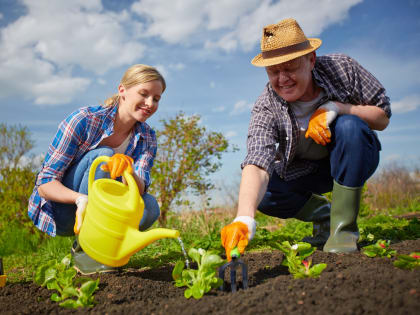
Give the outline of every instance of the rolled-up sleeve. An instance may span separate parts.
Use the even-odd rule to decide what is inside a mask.
[[[247,145],[247,154],[245,159],[241,165],[241,169],[248,165],[255,165],[267,171],[270,177],[274,169],[274,161],[276,154],[276,133],[275,120],[272,113],[262,105],[263,100],[257,100],[253,110],[248,132]]]
[[[145,192],[146,192],[151,183],[151,177],[150,172],[153,165],[154,160],[156,156],[157,148],[157,141],[155,132],[152,130],[150,130],[150,134],[147,135],[146,144],[144,149],[134,161],[134,170],[137,176],[144,181],[145,187]]]
[[[384,110],[388,118],[390,118],[392,114],[391,109],[390,100],[386,93],[384,86],[380,83],[378,79],[367,70],[363,67],[355,60],[347,56],[351,69],[348,73],[353,74],[351,80],[351,84],[352,94],[355,99],[357,103],[361,104],[370,105],[374,105]]]
[[[84,125],[84,116],[77,112],[75,112],[61,122],[53,141],[50,145],[41,170],[37,176],[36,185],[38,186],[49,182],[53,180],[61,181],[64,173],[74,158],[82,141],[85,130]]]

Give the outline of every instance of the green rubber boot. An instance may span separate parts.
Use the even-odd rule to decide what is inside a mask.
[[[360,206],[362,187],[348,187],[341,185],[334,181],[332,197],[331,218],[331,233],[329,238],[323,249],[324,252],[341,253],[346,253],[358,251],[357,242],[359,238],[359,233],[357,223],[357,218]]]
[[[312,194],[310,198],[305,204],[299,211],[294,218],[307,222],[313,222],[313,237],[306,237],[301,240],[304,242],[310,243],[313,246],[319,247],[324,245],[329,237],[330,233],[330,216],[331,206],[328,200],[324,197],[316,194]]]
[[[83,275],[89,275],[97,273],[111,272],[119,270],[117,268],[101,264],[90,257],[85,253],[79,244],[77,238],[76,239],[73,244],[71,251],[74,261],[74,267],[77,271]]]

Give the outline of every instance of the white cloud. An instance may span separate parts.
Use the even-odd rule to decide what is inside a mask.
[[[170,63],[169,68],[175,70],[179,71],[185,69],[186,65],[180,62],[179,63],[171,64]]]
[[[102,79],[103,78],[98,78],[97,82],[99,83],[97,84],[104,85],[106,84],[106,80]]]
[[[3,15],[4,14],[0,13],[0,20],[3,19]]]
[[[170,45],[178,45],[200,49],[204,55],[212,55],[211,48],[227,51],[242,50],[247,51],[251,49],[259,42],[262,27],[286,17],[294,16],[309,36],[318,34],[330,25],[345,19],[349,9],[362,0],[333,1],[329,0],[312,1],[308,0],[281,1],[261,0],[215,0],[211,1],[195,0],[140,0],[118,13],[105,10],[100,0],[51,1],[47,0],[20,0],[26,8],[26,14],[0,30],[0,97],[20,95],[39,104],[57,104],[69,102],[73,97],[87,88],[90,82],[102,82],[95,78],[87,78],[88,75],[100,76],[112,69],[136,62],[148,52],[159,49],[149,46],[148,40],[155,42],[158,38]],[[184,70],[184,63],[170,63],[160,66],[160,70],[167,76],[169,70]],[[55,91],[63,87],[68,91]],[[163,45],[163,50],[172,47]]]
[[[219,112],[224,112],[226,110],[225,106],[217,106],[219,107],[212,108],[212,112],[221,113]]]
[[[214,81],[211,81],[209,85],[211,89],[212,88],[215,88],[216,84]]]
[[[144,45],[130,39],[125,30],[125,24],[129,23],[129,14],[125,11],[119,14],[104,11],[100,0],[56,1],[40,0],[36,1],[22,0],[28,13],[0,30],[0,42],[0,97],[19,94],[34,100],[38,104],[59,104],[69,102],[74,95],[86,89],[91,80],[78,76],[71,75],[76,66],[88,71],[101,75],[110,69],[132,63],[144,53]]]
[[[234,137],[238,134],[237,133],[236,131],[228,131],[225,133],[225,137],[229,139]]]
[[[240,100],[234,104],[234,107],[230,114],[232,115],[236,115],[246,112],[250,113],[250,109],[252,109],[253,105],[252,103],[249,103],[244,100]]]
[[[416,110],[418,108],[420,108],[420,95],[410,95],[396,102],[392,102],[391,106],[393,114],[394,113],[404,113]]]
[[[140,0],[132,5],[131,10],[141,16],[147,18],[145,30],[145,36],[157,36],[168,43],[204,44],[205,48],[219,48],[230,52],[240,47],[246,51],[250,50],[259,42],[263,25],[275,23],[284,18],[293,17],[297,19],[308,36],[319,35],[325,28],[346,18],[349,9],[363,0],[357,0],[335,1],[327,0],[312,1],[308,0],[280,1],[262,0],[216,0],[205,2],[198,0]]]

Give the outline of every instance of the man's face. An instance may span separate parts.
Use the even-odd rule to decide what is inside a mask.
[[[305,55],[284,63],[266,67],[266,71],[270,82],[273,88],[278,95],[288,102],[301,101],[310,101],[317,95],[314,95],[314,86],[312,78],[312,72],[315,62],[315,54],[313,51],[312,53]]]

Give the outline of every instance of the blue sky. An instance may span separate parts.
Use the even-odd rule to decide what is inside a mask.
[[[258,53],[262,27],[288,17],[297,19],[307,36],[318,37],[324,41],[317,55],[339,52],[345,53],[355,58],[382,82],[391,98],[393,115],[387,130],[378,133],[383,146],[380,168],[393,161],[420,166],[420,0],[395,1],[391,0],[318,0],[212,0],[125,0],[121,1],[101,0],[19,0],[0,0],[0,122],[26,125],[32,133],[35,146],[31,153],[38,154],[45,152],[55,133],[58,123],[69,113],[78,107],[96,105],[115,92],[123,72],[132,64],[141,63],[156,66],[165,76],[168,87],[162,98],[159,110],[148,122],[158,128],[160,119],[173,117],[180,109],[187,114],[201,114],[201,122],[208,130],[221,132],[240,148],[239,152],[224,155],[222,170],[211,177],[216,181],[237,181],[239,166],[245,155],[247,129],[252,105],[261,92],[267,80],[264,69],[252,66],[249,61]]]

